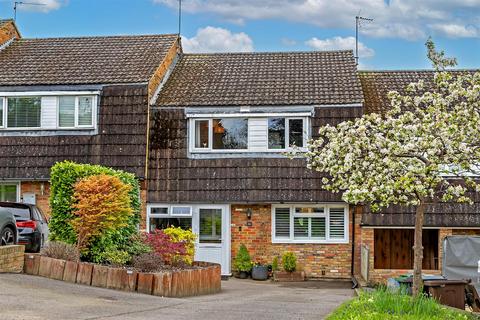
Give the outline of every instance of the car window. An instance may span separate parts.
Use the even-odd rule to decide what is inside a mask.
[[[42,222],[46,222],[45,216],[43,214],[41,210],[37,207],[34,208],[34,209],[38,217],[38,220]]]
[[[17,220],[29,220],[31,219],[31,215],[30,211],[28,207],[10,207],[4,206],[6,207],[1,207],[9,211],[14,215]]]

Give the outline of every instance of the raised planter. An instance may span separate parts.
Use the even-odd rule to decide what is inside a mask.
[[[274,281],[283,282],[294,282],[305,281],[305,273],[302,271],[289,272],[283,271],[275,271],[274,274]]]
[[[143,273],[121,268],[116,268],[95,264],[60,260],[34,254],[25,254],[24,273],[32,275],[39,275],[50,278],[75,283],[112,289],[150,294],[167,297],[184,297],[217,293],[221,290],[221,267],[217,264],[202,262],[194,262],[196,268],[176,271],[167,271],[156,273]]]

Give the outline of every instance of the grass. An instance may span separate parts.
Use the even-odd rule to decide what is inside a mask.
[[[479,319],[475,316],[467,313],[442,306],[435,300],[422,295],[416,298],[400,292],[394,293],[386,289],[381,289],[371,292],[363,292],[356,298],[343,304],[330,315],[326,320],[373,320],[396,319],[408,320],[412,319],[419,320],[468,320]]]

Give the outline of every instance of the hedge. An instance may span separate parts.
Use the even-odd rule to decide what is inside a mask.
[[[110,234],[97,241],[98,249],[100,252],[107,246],[124,246],[130,237],[137,232],[138,225],[140,220],[140,211],[141,207],[140,198],[140,189],[139,182],[134,175],[123,171],[97,165],[84,164],[80,164],[69,161],[63,161],[55,164],[51,169],[50,183],[51,191],[50,196],[51,218],[49,222],[50,236],[50,240],[55,241],[61,241],[72,244],[76,243],[76,235],[69,221],[74,217],[72,210],[72,204],[74,200],[74,185],[78,180],[89,176],[101,174],[116,176],[124,183],[131,185],[132,189],[129,193],[131,200],[132,209],[134,213],[128,226],[119,230],[116,230],[114,234]]]

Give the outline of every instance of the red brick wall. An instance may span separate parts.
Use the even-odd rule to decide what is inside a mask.
[[[350,278],[351,274],[351,223],[349,232],[350,238],[350,243],[346,244],[272,244],[271,237],[271,205],[232,205],[231,220],[231,243],[232,264],[240,244],[245,244],[253,260],[268,264],[271,264],[275,256],[281,257],[283,251],[291,251],[295,252],[299,269],[306,271],[307,277],[314,278]],[[246,213],[246,208],[252,208],[253,212],[251,222],[252,226],[247,226],[248,221]]]

